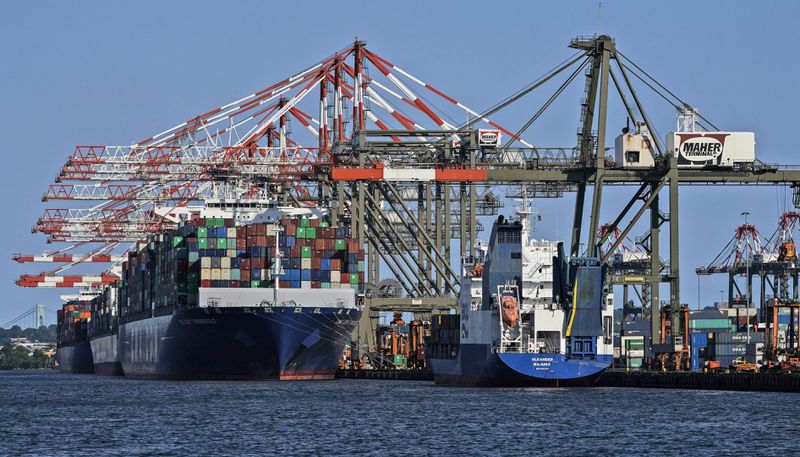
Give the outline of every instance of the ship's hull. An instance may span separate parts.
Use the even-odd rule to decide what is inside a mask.
[[[58,364],[59,371],[66,373],[75,373],[88,374],[94,372],[94,367],[91,348],[89,341],[84,341],[76,343],[61,344],[57,347],[56,356],[56,360]]]
[[[123,323],[119,327],[119,356],[125,376],[176,379],[274,379],[287,380],[310,379],[332,379],[345,346],[350,340],[350,335],[362,312],[354,308],[273,307],[269,308],[220,307],[177,310],[172,314]]]
[[[493,387],[585,387],[592,386],[611,363],[611,356],[598,356],[594,359],[572,359],[562,354],[506,353],[497,353],[492,351],[490,345],[474,344],[460,344],[458,356],[451,359],[438,359],[434,358],[430,360],[436,385]]]
[[[123,375],[123,370],[119,356],[118,345],[118,335],[116,334],[108,334],[91,338],[90,342],[95,373],[100,375],[119,376]]]

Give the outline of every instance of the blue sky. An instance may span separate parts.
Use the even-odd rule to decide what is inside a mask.
[[[9,260],[12,252],[37,253],[47,248],[41,235],[31,235],[30,228],[46,206],[39,198],[76,144],[128,144],[277,81],[361,37],[371,49],[479,111],[492,105],[572,54],[565,46],[575,35],[591,35],[599,31],[614,36],[620,49],[724,130],[755,130],[758,157],[766,162],[798,163],[794,120],[800,101],[795,82],[800,71],[793,35],[800,9],[797,2],[647,2],[604,1],[599,18],[597,1],[509,2],[309,2],[299,7],[288,2],[21,2],[6,2],[0,22],[0,47],[4,61],[0,71],[5,166],[0,168],[3,187],[0,262],[0,325],[40,302],[55,310],[59,292],[18,288],[13,281],[22,273],[44,270],[40,265],[17,265]],[[693,269],[711,259],[726,244],[745,209],[752,213],[751,219],[767,236],[773,232],[779,214],[790,201],[782,191],[771,188],[686,188],[681,190],[681,257],[683,302],[697,303],[697,281]],[[574,146],[581,82],[529,131],[528,138],[538,145]],[[535,201],[543,215],[539,236],[567,238],[573,199]],[[650,94],[642,94],[661,135],[674,128],[674,113]],[[501,121],[516,128],[541,104],[532,97],[502,115]],[[632,188],[607,191],[603,218],[609,221]],[[700,301],[712,302],[726,286],[723,278],[703,278]],[[617,109],[609,120],[609,134],[614,137],[625,121]]]

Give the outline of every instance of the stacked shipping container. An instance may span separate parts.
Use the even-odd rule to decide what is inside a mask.
[[[88,341],[88,324],[91,318],[91,301],[70,301],[62,305],[62,309],[57,310],[57,317],[58,341],[59,345]]]
[[[123,264],[123,276],[120,286],[120,302],[125,310],[120,314],[131,314],[175,306],[192,307],[197,305],[198,288],[272,288],[276,279],[280,288],[351,288],[359,292],[363,290],[364,276],[364,254],[357,241],[350,238],[348,227],[331,227],[321,219],[283,218],[279,224],[259,223],[236,227],[232,218],[199,218],[183,223],[174,231],[150,237],[137,251],[129,253],[128,261]],[[280,261],[279,276],[274,275],[276,258]]]

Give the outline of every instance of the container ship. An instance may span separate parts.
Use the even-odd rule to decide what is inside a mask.
[[[119,376],[123,374],[118,348],[118,299],[120,292],[118,283],[113,283],[102,290],[100,294],[91,300],[91,319],[89,323],[89,331],[90,343],[95,374]]]
[[[613,305],[611,297],[604,288],[604,269],[597,258],[572,258],[566,261],[561,242],[531,239],[530,207],[524,204],[517,212],[519,219],[511,222],[500,215],[493,225],[489,242],[475,247],[476,255],[464,258],[462,262],[460,304],[460,315],[433,316],[428,356],[436,384],[462,386],[591,386],[611,364],[613,355]]]
[[[331,227],[316,209],[279,208],[272,204],[240,204],[232,211],[225,203],[207,202],[204,208],[186,214],[176,230],[154,235],[139,243],[122,265],[122,280],[105,290],[93,302],[100,316],[91,337],[98,372],[136,377],[176,379],[332,379],[352,331],[361,315],[364,254],[346,227]]]
[[[60,371],[67,373],[93,373],[94,369],[88,329],[91,316],[90,301],[76,301],[66,302],[57,313],[57,326],[58,330],[57,339],[56,361]]]

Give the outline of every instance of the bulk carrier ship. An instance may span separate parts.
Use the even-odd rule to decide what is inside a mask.
[[[363,285],[363,252],[345,227],[330,227],[320,210],[309,208],[278,208],[274,203],[262,201],[238,202],[232,208],[223,200],[207,200],[205,208],[182,208],[184,220],[176,230],[153,236],[138,244],[122,267],[122,280],[94,299],[94,306],[106,320],[93,327],[92,347],[98,372],[136,377],[180,379],[332,379],[344,349],[361,314],[362,305],[359,292]]]
[[[430,337],[429,357],[436,384],[465,386],[591,386],[611,364],[613,353],[613,308],[610,297],[604,289],[604,269],[597,258],[575,258],[565,261],[560,242],[531,239],[530,207],[524,204],[518,211],[519,220],[509,221],[502,216],[494,223],[488,245],[476,245],[477,254],[462,260],[460,316],[452,315],[435,316]]]

